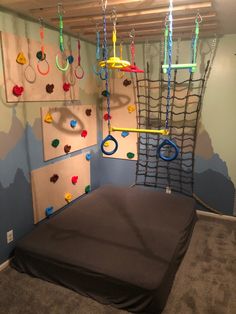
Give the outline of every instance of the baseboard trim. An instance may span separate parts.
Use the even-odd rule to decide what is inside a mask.
[[[204,216],[213,217],[219,219],[227,220],[236,222],[236,217],[233,216],[221,215],[215,213],[207,212],[201,210],[197,210],[197,214]]]
[[[8,260],[1,264],[0,267],[0,271],[4,270],[5,268],[9,266],[10,262],[10,259],[8,259]]]

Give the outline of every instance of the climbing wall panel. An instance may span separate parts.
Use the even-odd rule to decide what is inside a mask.
[[[44,158],[45,161],[67,154],[71,152],[97,144],[97,130],[96,105],[67,105],[69,106],[57,107],[41,107],[41,112],[43,136]]]
[[[124,79],[116,79],[110,79],[110,91],[111,95],[110,99],[111,107],[111,125],[115,127],[128,128],[137,128],[137,124],[136,115],[137,115],[135,101],[135,91],[134,87],[132,83],[128,86],[124,86],[123,83]],[[112,132],[112,136],[114,136],[118,142],[118,149],[116,153],[110,156],[104,155],[102,156],[110,158],[128,159],[137,160],[137,133],[132,133]],[[106,118],[107,112],[107,104],[106,99],[104,96],[103,107],[103,138],[107,137],[108,131]],[[105,149],[109,151],[109,146]]]
[[[55,58],[59,50],[56,45],[45,44],[46,59],[50,67],[50,72],[46,75],[42,75],[38,72],[37,67],[39,64],[41,72],[47,72],[47,65],[45,61],[39,62],[36,55],[41,48],[40,42],[11,34],[9,33],[1,32],[1,38],[3,58],[3,64],[5,84],[6,102],[31,101],[52,101],[75,100],[79,99],[79,90],[78,81],[74,76],[75,61],[71,64],[69,68],[65,73],[58,70],[55,63]],[[13,93],[13,89],[16,85],[19,87],[23,87],[24,90],[20,96],[15,96]],[[20,64],[15,61],[21,52],[26,59],[26,64]],[[65,47],[66,56],[72,54],[75,60],[77,60],[77,52],[71,51]],[[63,88],[63,83],[72,83],[67,92]],[[31,82],[31,83],[26,80],[27,77]]]
[[[90,161],[86,159],[86,154],[84,153],[79,155],[54,163],[32,171],[31,174],[31,183],[33,199],[34,217],[34,222],[37,223],[46,217],[46,209],[50,212],[54,212],[68,204],[71,201],[82,195],[89,190],[90,182]],[[68,200],[64,199],[68,196]]]

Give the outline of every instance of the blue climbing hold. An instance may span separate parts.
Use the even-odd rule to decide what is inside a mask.
[[[73,128],[75,128],[77,124],[77,121],[75,120],[71,120],[70,122],[70,126]]]
[[[70,54],[67,58],[67,59],[70,65],[71,64],[74,62],[74,57],[71,55]]]
[[[90,161],[92,157],[90,153],[87,153],[86,156],[86,160],[89,161]]]
[[[50,217],[53,213],[53,206],[49,207],[48,206],[45,210],[46,217]]]
[[[121,134],[121,136],[125,138],[126,137],[129,135],[129,132],[125,131],[124,130]]]

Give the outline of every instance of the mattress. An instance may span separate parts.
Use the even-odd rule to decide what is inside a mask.
[[[92,298],[104,304],[110,304],[117,308],[126,310],[135,313],[161,313],[166,303],[176,272],[187,249],[197,217],[194,208],[194,202],[192,198],[176,194],[168,194],[139,186],[130,188],[110,185],[101,187],[75,202],[59,213],[37,226],[33,231],[18,242],[12,262],[12,266],[18,270],[54,283],[60,284]]]

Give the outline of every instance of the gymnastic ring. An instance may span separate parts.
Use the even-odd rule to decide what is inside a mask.
[[[157,156],[158,154],[160,158],[165,161],[170,161],[174,160],[178,156],[179,150],[179,149],[175,143],[168,139],[164,139],[164,141],[158,146],[157,151]],[[161,152],[161,149],[165,146],[167,146],[168,145],[173,147],[175,151],[173,155],[169,157],[164,156]]]
[[[46,76],[48,74],[50,70],[50,66],[47,60],[46,59],[45,57],[43,60],[39,60],[37,64],[37,69],[40,74],[44,76]],[[39,66],[40,62],[42,62],[45,61],[47,65],[47,70],[45,72],[41,71],[40,67]]]
[[[70,70],[72,71],[68,71],[68,75],[65,77],[67,77],[67,81],[69,82],[71,86],[74,86],[76,82],[76,79],[75,78],[73,69]]]
[[[28,64],[24,71],[24,75],[27,82],[33,84],[36,80],[36,73],[33,67],[29,64]],[[32,70],[34,74],[34,78],[31,80],[27,78],[26,73],[28,69],[31,69]]]
[[[84,76],[84,71],[82,66],[80,65],[79,65],[75,68],[74,73],[77,79],[82,79]],[[77,72],[81,72],[80,76],[78,73],[77,75]]]
[[[110,134],[108,135],[107,136],[105,139],[104,138],[101,144],[101,149],[103,153],[103,154],[108,155],[112,155],[117,151],[118,147],[118,143],[116,139],[111,135]],[[113,150],[109,152],[105,151],[104,146],[105,142],[108,142],[106,141],[110,141],[114,142],[115,146]]]
[[[66,64],[64,68],[62,68],[59,64],[59,62],[58,58],[59,52],[56,56],[56,65],[59,70],[63,72],[66,72],[67,71],[69,67],[69,62],[67,57],[66,59]]]

